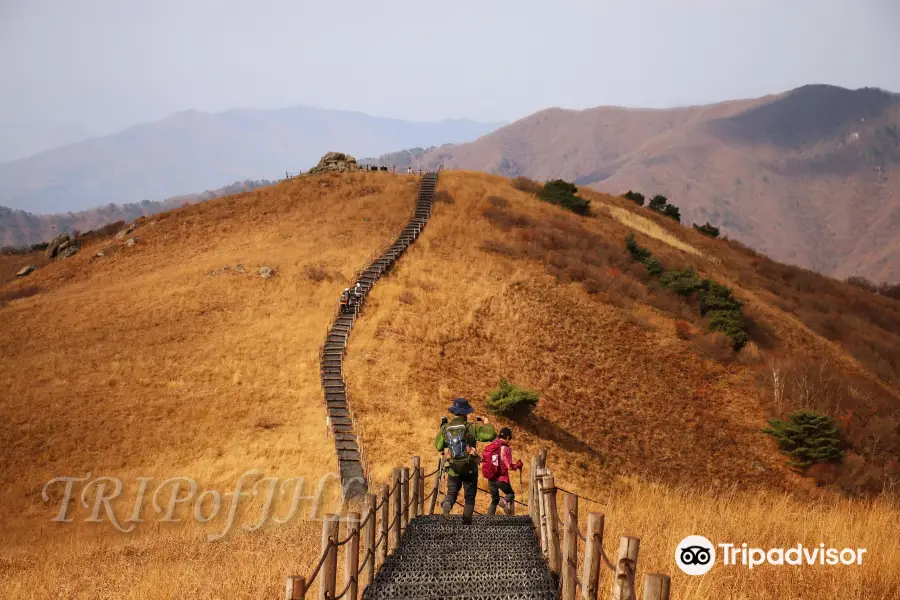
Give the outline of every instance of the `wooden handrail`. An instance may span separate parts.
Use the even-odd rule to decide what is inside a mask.
[[[304,600],[313,584],[319,577],[319,600],[358,600],[363,590],[373,583],[377,565],[385,562],[390,552],[398,547],[412,511],[412,518],[425,514],[424,499],[430,497],[428,514],[434,513],[440,491],[441,479],[446,470],[443,458],[438,459],[437,468],[426,475],[418,457],[412,457],[412,467],[398,467],[392,470],[392,485],[381,484],[379,498],[373,493],[366,494],[364,516],[354,511],[346,515],[347,535],[342,540],[338,535],[340,517],[330,513],[323,518],[322,551],[318,564],[310,576],[291,576],[286,579],[286,600]],[[615,563],[610,561],[603,551],[604,514],[589,512],[584,536],[578,528],[578,495],[565,491],[563,519],[557,512],[557,494],[560,490],[551,471],[546,468],[546,452],[530,460],[528,509],[551,569],[559,578],[561,585],[561,600],[597,600],[604,565],[613,573],[610,600],[637,600],[635,593],[640,539],[632,536],[621,537]],[[643,600],[669,600],[671,582],[667,575],[656,573],[644,574]],[[344,548],[344,589],[336,595],[336,573],[339,548]],[[579,579],[577,562],[579,538],[585,543]],[[424,490],[424,479],[434,475],[432,487],[426,497]]]

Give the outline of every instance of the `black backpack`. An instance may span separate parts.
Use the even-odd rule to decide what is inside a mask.
[[[446,425],[444,432],[444,439],[449,451],[449,466],[458,474],[468,473],[477,468],[477,457],[473,454],[474,449],[469,442],[469,430],[470,423],[464,423],[466,424]]]

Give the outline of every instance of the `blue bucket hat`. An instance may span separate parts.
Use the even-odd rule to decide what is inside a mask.
[[[457,398],[453,400],[453,405],[448,408],[448,412],[455,415],[460,416],[466,415],[474,412],[474,409],[468,402],[465,398]]]

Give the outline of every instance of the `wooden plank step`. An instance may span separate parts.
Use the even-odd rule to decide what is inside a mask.
[[[355,440],[341,441],[335,439],[335,445],[337,450],[351,451],[358,452],[359,448]]]
[[[328,406],[328,412],[329,416],[333,418],[338,417],[345,417],[349,418],[351,413],[346,409],[339,408]]]
[[[339,461],[344,462],[361,462],[361,457],[359,453],[352,451],[343,450],[338,452]]]
[[[335,441],[353,441],[355,442],[357,438],[354,434],[345,432],[335,433]]]
[[[331,418],[332,423],[342,425],[352,426],[352,423],[350,419],[345,417],[333,417],[335,418]]]

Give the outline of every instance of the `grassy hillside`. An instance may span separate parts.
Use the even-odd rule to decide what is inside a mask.
[[[895,349],[892,300],[766,260],[733,243],[708,239],[617,198],[587,191],[595,217],[580,217],[551,206],[499,176],[447,171],[439,179],[439,199],[428,227],[391,274],[378,282],[352,334],[345,367],[355,415],[375,483],[415,453],[431,464],[436,426],[453,396],[466,395],[481,413],[485,397],[502,375],[542,395],[534,418],[515,424],[515,451],[520,457],[546,446],[560,484],[599,501],[580,509],[606,512],[608,554],[621,534],[642,536],[641,570],[671,573],[676,599],[892,597],[900,585],[895,530],[900,525],[890,460],[897,455],[895,364],[878,374],[875,360],[850,347],[857,342],[875,353]],[[308,570],[318,551],[318,523],[298,519],[209,543],[204,536],[223,525],[186,522],[158,524],[150,508],[134,534],[119,533],[108,523],[84,523],[90,509],[73,505],[74,523],[51,523],[59,504],[41,502],[41,488],[50,477],[91,473],[122,477],[129,487],[117,514],[130,515],[136,477],[195,477],[203,489],[231,491],[241,474],[256,467],[268,476],[316,478],[337,466],[326,435],[316,353],[340,291],[369,255],[398,232],[413,205],[415,188],[405,175],[355,174],[303,178],[249,193],[188,206],[144,221],[135,233],[139,243],[105,259],[89,259],[105,240],[69,259],[44,266],[26,280],[2,280],[0,386],[13,392],[3,399],[0,588],[4,597],[43,597],[62,590],[68,597],[255,598],[280,594],[283,576]],[[859,568],[715,569],[703,579],[683,576],[671,559],[674,547],[687,533],[769,547],[822,543],[868,549],[867,562]],[[706,330],[694,304],[660,287],[624,250],[629,231],[669,268],[689,266],[733,288],[750,320],[750,342],[737,354]],[[850,445],[844,467],[807,478],[792,472],[770,438],[760,432],[766,420],[804,402],[840,418]],[[775,402],[767,376],[773,364],[815,393],[802,395],[790,385]],[[827,338],[813,320],[830,311],[860,335]],[[257,520],[260,497],[239,513],[244,525]],[[29,257],[0,257],[4,274]],[[836,379],[815,379],[809,369],[822,364]],[[247,272],[206,274],[241,262]],[[255,269],[277,266],[277,277],[261,279]],[[875,445],[867,435],[877,425],[884,428]]]
[[[342,286],[378,244],[403,226],[416,189],[401,178],[370,176],[349,181],[295,180],[279,186],[181,208],[147,221],[134,232],[138,244],[104,259],[90,259],[108,240],[3,287],[4,294],[34,286],[40,293],[11,301],[0,311],[4,332],[0,339],[3,422],[0,426],[0,533],[0,597],[49,597],[59,593],[78,598],[220,597],[224,591],[242,598],[272,597],[287,572],[299,571],[314,558],[307,550],[318,543],[319,527],[299,517],[287,525],[250,535],[238,526],[257,522],[262,500],[241,509],[235,531],[218,543],[207,542],[205,536],[224,529],[225,515],[206,526],[193,525],[189,505],[177,514],[185,523],[158,523],[147,497],[146,523],[127,535],[106,523],[84,523],[91,511],[74,503],[72,523],[53,523],[62,494],[60,487],[51,488],[52,502],[41,502],[42,485],[58,476],[114,476],[125,480],[124,502],[115,505],[121,521],[129,516],[137,493],[137,477],[154,477],[152,489],[171,476],[193,477],[202,489],[232,492],[241,474],[257,468],[268,477],[307,477],[303,493],[309,494],[321,476],[336,467],[332,441],[325,438],[325,412],[319,385],[318,348]],[[239,263],[248,269],[245,274],[206,274]],[[277,267],[277,277],[261,279],[256,270],[261,266]],[[286,515],[289,497],[278,500],[273,515]],[[170,487],[159,500],[165,506]]]

